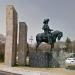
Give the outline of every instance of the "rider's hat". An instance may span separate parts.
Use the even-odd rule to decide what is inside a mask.
[[[44,19],[43,23],[45,24],[49,22],[49,19]]]

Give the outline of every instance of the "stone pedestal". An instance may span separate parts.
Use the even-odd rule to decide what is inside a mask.
[[[24,22],[20,22],[19,25],[19,42],[18,55],[18,65],[25,65],[25,62],[27,50],[27,26]]]
[[[6,9],[6,37],[5,50],[5,64],[9,66],[14,66],[16,63],[16,58],[17,44],[17,13],[15,9],[12,5],[8,5]]]
[[[29,62],[31,67],[49,67],[50,65],[50,59],[51,61],[50,53],[46,52],[30,52],[29,57],[30,62],[29,60]]]

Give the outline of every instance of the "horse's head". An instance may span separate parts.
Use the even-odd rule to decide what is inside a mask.
[[[64,34],[60,31],[57,30],[52,33],[52,37],[55,41],[56,39],[60,40],[63,35]]]
[[[60,40],[63,35],[62,31],[61,33],[60,31],[58,34],[58,40]]]

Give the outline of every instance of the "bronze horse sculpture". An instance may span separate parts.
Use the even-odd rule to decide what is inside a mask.
[[[54,29],[50,29],[48,25],[49,19],[44,19],[43,25],[44,24],[42,29],[44,30],[44,33],[40,33],[36,35],[36,41],[37,43],[36,50],[37,48],[40,44],[41,42],[45,42],[51,45],[51,50],[54,46],[55,41],[56,43],[56,39],[60,40],[63,35],[63,33],[62,32],[57,30],[55,31],[52,30]],[[54,32],[51,32],[52,31]]]
[[[63,35],[64,34],[60,31],[57,30],[51,33],[52,34],[50,38],[49,39],[51,38],[51,42],[52,40],[51,44],[48,40],[48,35],[46,38],[44,33],[40,33],[36,35],[36,40],[37,44],[36,48],[37,47],[39,46],[41,42],[45,42],[51,45],[51,50],[54,46],[55,41],[56,43],[56,39],[60,40]]]

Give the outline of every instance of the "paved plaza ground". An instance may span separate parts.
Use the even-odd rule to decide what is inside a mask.
[[[21,66],[17,67],[9,67],[3,64],[0,64],[0,75],[75,75],[75,70],[71,69],[70,71],[70,69],[60,68],[38,68],[24,67]]]

